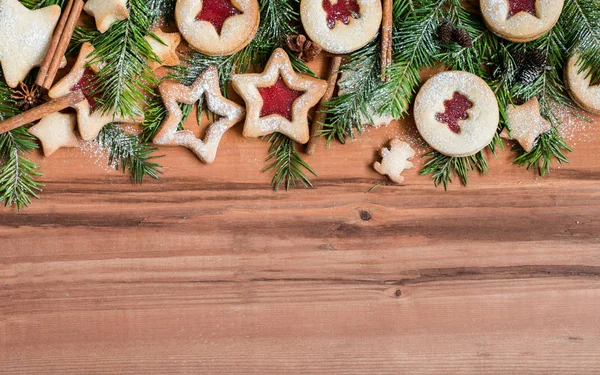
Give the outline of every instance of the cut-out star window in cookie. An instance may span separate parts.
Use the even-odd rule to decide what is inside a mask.
[[[521,12],[525,12],[537,17],[536,8],[536,0],[508,0],[509,10],[508,14],[508,18],[512,17],[517,14]]]
[[[90,54],[94,51],[94,47],[89,43],[85,42],[82,46],[77,59],[71,71],[61,80],[50,89],[49,96],[53,99],[63,97],[75,91],[82,91],[86,99],[73,105],[77,113],[77,119],[79,132],[83,140],[92,140],[96,138],[102,128],[109,123],[138,123],[143,121],[143,117],[132,119],[131,118],[118,116],[111,111],[107,113],[93,112],[93,108],[95,104],[95,95],[99,95],[94,88],[95,75],[98,71],[98,67],[93,65],[88,67],[89,59]]]
[[[0,62],[8,86],[14,88],[25,78],[31,69],[41,64],[49,47],[53,33],[61,12],[60,7],[56,5],[50,6],[35,10],[29,10],[17,0],[0,0]]]
[[[242,14],[242,11],[235,7],[230,0],[203,0],[202,8],[196,17],[196,20],[201,21],[206,21],[212,24],[215,28],[218,34],[221,34],[221,31],[226,20],[231,17]]]
[[[537,98],[533,98],[521,106],[510,105],[507,110],[508,122],[510,129],[510,134],[506,128],[500,134],[502,138],[509,139],[513,139],[519,142],[523,149],[528,152],[532,150],[538,136],[552,129],[551,123],[542,117],[540,113],[539,103]]]
[[[114,22],[124,20],[129,18],[129,12],[127,6],[127,0],[88,0],[83,10],[95,18],[97,29],[102,33],[106,32]]]
[[[390,147],[385,147],[380,150],[380,154],[382,158],[382,162],[375,162],[373,166],[377,172],[383,175],[387,175],[391,181],[397,184],[403,183],[405,179],[401,174],[404,170],[409,169],[414,167],[413,163],[409,161],[414,157],[415,151],[411,148],[409,144],[398,139],[393,139],[390,143]]]
[[[46,157],[50,156],[59,149],[65,147],[78,147],[78,140],[75,132],[76,116],[73,114],[65,114],[58,112],[43,117],[40,122],[29,129],[29,133],[39,139],[42,144],[43,152]]]
[[[159,87],[165,107],[168,112],[167,116],[153,141],[156,145],[173,145],[186,147],[194,152],[200,160],[208,164],[214,161],[221,139],[225,132],[243,119],[245,112],[243,107],[222,96],[219,86],[218,73],[216,67],[210,65],[191,86],[186,86],[174,81],[165,81]],[[201,100],[205,96],[208,109],[220,118],[209,126],[204,140],[198,139],[191,130],[177,130],[178,126],[182,119],[183,115],[178,103],[193,104]]]
[[[327,85],[326,81],[296,73],[293,69],[287,53],[279,48],[274,51],[266,65],[264,73],[244,74],[234,75],[232,82],[234,88],[245,101],[247,109],[244,131],[244,137],[259,137],[278,132],[301,144],[307,143],[310,137],[308,119],[308,111],[319,102],[320,98],[324,95]]]
[[[357,0],[323,0],[323,8],[327,15],[326,21],[328,28],[333,29],[337,21],[339,21],[346,25],[350,23],[350,18],[359,19],[360,17],[360,7]]]

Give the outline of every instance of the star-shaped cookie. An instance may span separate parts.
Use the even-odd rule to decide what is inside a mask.
[[[524,150],[528,152],[532,150],[538,136],[552,129],[551,123],[542,117],[540,113],[539,103],[537,98],[533,98],[521,106],[510,105],[507,111],[508,123],[510,127],[510,132],[505,128],[500,135],[505,139],[512,139],[518,141]]]
[[[165,107],[168,112],[167,116],[153,141],[156,145],[174,145],[186,147],[194,152],[200,160],[208,164],[214,161],[220,141],[225,132],[243,119],[245,112],[243,107],[222,96],[219,85],[218,72],[215,66],[209,66],[191,86],[186,86],[174,81],[164,81],[159,87]],[[205,95],[208,109],[221,117],[209,126],[204,140],[198,139],[191,130],[176,130],[182,119],[183,115],[178,103],[193,104],[199,101]]]
[[[79,85],[88,86],[84,83],[87,83],[94,78],[89,76],[97,73],[99,69],[96,65],[87,66],[90,54],[94,51],[94,47],[89,43],[85,42],[82,46],[77,59],[71,71],[67,75],[51,88],[49,92],[49,96],[54,99],[67,95],[77,89]],[[113,122],[128,123],[138,123],[144,120],[142,117],[133,119],[126,117],[117,116],[111,111],[107,113],[93,112],[89,99],[87,99],[78,103],[73,106],[77,112],[77,119],[79,132],[83,140],[91,140],[95,139],[102,128],[106,125]]]
[[[301,144],[308,142],[309,138],[308,110],[317,104],[326,91],[327,85],[326,81],[305,75],[299,74],[294,71],[287,54],[283,49],[279,48],[274,51],[266,65],[264,73],[242,74],[234,75],[232,79],[233,87],[244,100],[246,104],[247,111],[243,134],[246,137],[259,137],[277,132],[281,133]],[[282,110],[287,110],[289,118],[281,114]],[[269,99],[270,103],[265,102],[264,98]]]
[[[50,156],[59,149],[63,147],[78,147],[78,140],[75,132],[76,116],[73,114],[65,114],[58,112],[43,117],[38,124],[35,125],[28,130],[31,134],[38,138],[42,144],[43,152],[46,157]]]
[[[97,29],[102,33],[106,32],[114,22],[124,20],[129,18],[129,12],[127,6],[127,0],[88,0],[83,10],[95,18]]]
[[[23,81],[31,69],[42,63],[48,49],[56,25],[60,16],[61,11],[59,6],[54,5],[35,10],[29,10],[17,0],[0,0],[0,60],[3,72],[8,86],[13,88]]]
[[[152,70],[154,70],[162,66],[174,66],[180,64],[180,60],[177,54],[176,50],[181,41],[181,34],[177,33],[166,33],[159,29],[158,29],[153,32],[164,44],[159,42],[151,36],[146,36],[145,38],[151,46],[153,52],[158,56],[161,61],[161,63],[150,61],[149,65]]]
[[[405,179],[401,174],[404,170],[409,169],[414,167],[413,163],[408,161],[415,156],[415,151],[411,148],[409,144],[398,139],[393,139],[390,143],[390,147],[385,147],[380,150],[380,154],[382,158],[382,162],[375,162],[373,166],[377,172],[383,175],[387,175],[391,181],[397,184],[403,183]]]

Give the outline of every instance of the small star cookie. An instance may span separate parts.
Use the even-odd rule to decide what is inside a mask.
[[[38,138],[42,144],[43,151],[45,156],[49,157],[60,148],[65,147],[78,147],[78,140],[75,132],[76,118],[75,114],[65,114],[58,112],[43,117],[39,123],[28,129],[28,132]]]
[[[24,6],[17,0],[0,0],[0,60],[3,72],[8,86],[14,88],[24,79],[32,68],[40,66],[44,59],[50,44],[55,27],[59,19],[61,11],[59,6],[54,5],[35,10],[30,10]]]
[[[49,92],[49,96],[54,99],[64,96],[79,89],[82,90],[87,99],[78,103],[73,106],[77,112],[78,129],[83,140],[92,140],[96,138],[102,128],[106,125],[113,122],[126,123],[138,123],[143,121],[143,117],[133,118],[117,116],[114,112],[110,111],[107,113],[93,112],[94,98],[90,96],[93,86],[94,75],[98,72],[99,68],[95,65],[86,67],[89,61],[88,57],[94,51],[94,47],[89,43],[85,42],[82,46],[77,59],[70,73],[53,86]]]
[[[102,33],[106,32],[114,22],[124,20],[129,18],[129,12],[127,6],[127,0],[88,0],[83,10],[95,18],[97,29]]]
[[[510,132],[505,128],[500,135],[503,139],[513,139],[519,142],[525,151],[529,152],[532,150],[538,136],[552,129],[551,123],[542,117],[540,113],[539,103],[537,98],[533,98],[521,106],[510,105],[507,110],[508,123],[510,128]]]
[[[150,60],[149,65],[152,70],[154,70],[162,66],[174,66],[180,64],[180,60],[176,50],[181,41],[181,34],[177,33],[166,33],[159,29],[153,32],[163,43],[161,43],[149,35],[145,37],[153,51],[159,58],[162,62],[160,63]]]
[[[165,107],[168,112],[167,116],[153,141],[156,145],[174,145],[186,147],[194,152],[202,162],[209,164],[214,161],[221,139],[225,132],[243,119],[245,112],[242,106],[222,96],[219,85],[218,72],[215,66],[209,66],[191,86],[186,86],[171,80],[163,82],[159,87]],[[193,104],[199,101],[204,96],[206,97],[208,109],[220,117],[217,121],[211,124],[206,132],[205,140],[198,139],[191,130],[176,130],[182,119],[183,115],[178,103]]]
[[[287,54],[283,49],[279,48],[274,51],[266,65],[263,73],[242,74],[234,75],[232,79],[233,87],[244,100],[247,108],[247,113],[243,133],[245,137],[259,137],[274,133],[279,132],[302,144],[307,143],[310,137],[308,118],[308,110],[317,104],[326,91],[327,85],[326,81],[305,75],[299,74],[294,71]]]
[[[393,139],[390,143],[390,147],[385,147],[380,150],[380,154],[382,158],[382,162],[375,162],[373,165],[374,169],[379,173],[383,175],[387,175],[391,181],[397,184],[403,183],[405,179],[401,174],[404,170],[413,168],[415,166],[409,161],[415,156],[415,151],[411,148],[409,144],[398,139]]]

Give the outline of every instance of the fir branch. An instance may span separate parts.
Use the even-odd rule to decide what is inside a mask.
[[[540,176],[543,177],[549,173],[552,162],[555,159],[561,164],[569,162],[565,152],[573,151],[559,135],[555,126],[553,129],[539,136],[533,148],[530,152],[525,152],[520,145],[516,144],[514,148],[520,155],[514,161],[517,165],[526,167],[528,170],[533,168],[537,170]]]
[[[17,148],[13,148],[8,158],[3,161],[2,167],[0,167],[0,201],[4,201],[6,206],[15,204],[20,211],[24,206],[28,206],[31,202],[31,197],[39,198],[37,192],[41,191],[42,184],[35,180],[42,175],[38,171],[39,167],[35,163],[21,155]]]
[[[35,180],[41,175],[38,171],[39,167],[30,160],[21,155],[27,153],[37,148],[37,144],[34,137],[28,133],[25,128],[21,127],[0,135],[0,201],[4,201],[5,205],[11,205],[15,204],[19,210],[23,207],[29,205],[32,197],[38,198],[37,194],[43,185]],[[11,90],[6,84],[2,73],[0,69],[0,121],[10,118],[20,113],[12,96]]]
[[[97,101],[102,112],[114,111],[117,115],[135,117],[142,114],[145,101],[145,94],[151,91],[150,86],[156,84],[156,77],[147,64],[148,60],[159,61],[145,37],[157,16],[157,8],[151,8],[161,5],[155,0],[128,0],[128,6],[130,15],[128,19],[116,22],[104,33],[99,33],[94,30],[78,29],[76,36],[76,43],[83,41],[90,41],[95,48],[91,63],[96,63],[102,66],[94,83],[93,92],[99,94]]]
[[[452,176],[457,175],[464,186],[468,186],[468,174],[475,170],[481,173],[486,173],[488,169],[488,165],[483,150],[474,155],[466,157],[453,157],[444,155],[436,151],[432,151],[424,157],[431,157],[424,165],[419,175],[426,175],[431,174],[435,186],[443,185],[446,191],[448,186],[452,181]]]
[[[109,152],[109,165],[113,165],[116,170],[122,169],[123,173],[129,169],[133,182],[141,184],[146,176],[156,179],[158,179],[158,175],[162,173],[159,165],[151,161],[158,157],[150,155],[157,149],[151,145],[143,142],[137,135],[129,134],[125,133],[120,127],[113,125],[106,125],[97,137],[97,143]]]
[[[316,172],[307,164],[304,162],[296,150],[294,142],[286,136],[280,133],[275,133],[270,136],[268,140],[270,144],[269,153],[270,155],[266,161],[273,161],[263,172],[271,170],[275,171],[271,184],[274,190],[278,190],[283,183],[287,191],[291,187],[296,187],[298,182],[302,183],[306,187],[312,187],[312,184],[304,171],[305,169],[317,177]]]
[[[597,0],[566,0],[559,23],[566,33],[565,38],[570,48],[570,54],[581,53],[581,72],[590,69],[590,74],[594,76],[600,76],[600,6]]]

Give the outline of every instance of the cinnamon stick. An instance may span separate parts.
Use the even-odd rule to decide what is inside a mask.
[[[392,42],[393,20],[393,0],[383,0],[383,16],[382,25],[381,64],[381,80],[386,83],[390,78],[387,70],[392,61]]]
[[[322,99],[321,100],[311,126],[311,138],[310,138],[305,151],[309,155],[314,155],[316,151],[320,138],[322,138],[320,134],[323,128],[323,124],[326,114],[324,113],[325,107],[323,104],[331,100],[334,93],[342,60],[342,56],[333,56],[330,67],[327,83],[327,89]]]
[[[41,86],[46,89],[49,90],[53,83],[60,66],[60,64],[71,40],[77,22],[81,14],[84,4],[84,0],[75,0],[70,10],[69,15],[58,43],[50,64],[46,78]]]
[[[67,95],[51,101],[21,114],[8,119],[0,123],[0,135],[19,127],[38,120],[45,116],[59,111],[72,106],[86,99],[83,93],[79,90]]]
[[[48,71],[54,56],[56,55],[56,51],[61,37],[64,31],[68,18],[73,6],[74,0],[69,0],[60,18],[59,22],[56,27],[47,52],[43,61],[41,65],[37,76],[36,83],[38,86],[42,86],[46,79]]]

